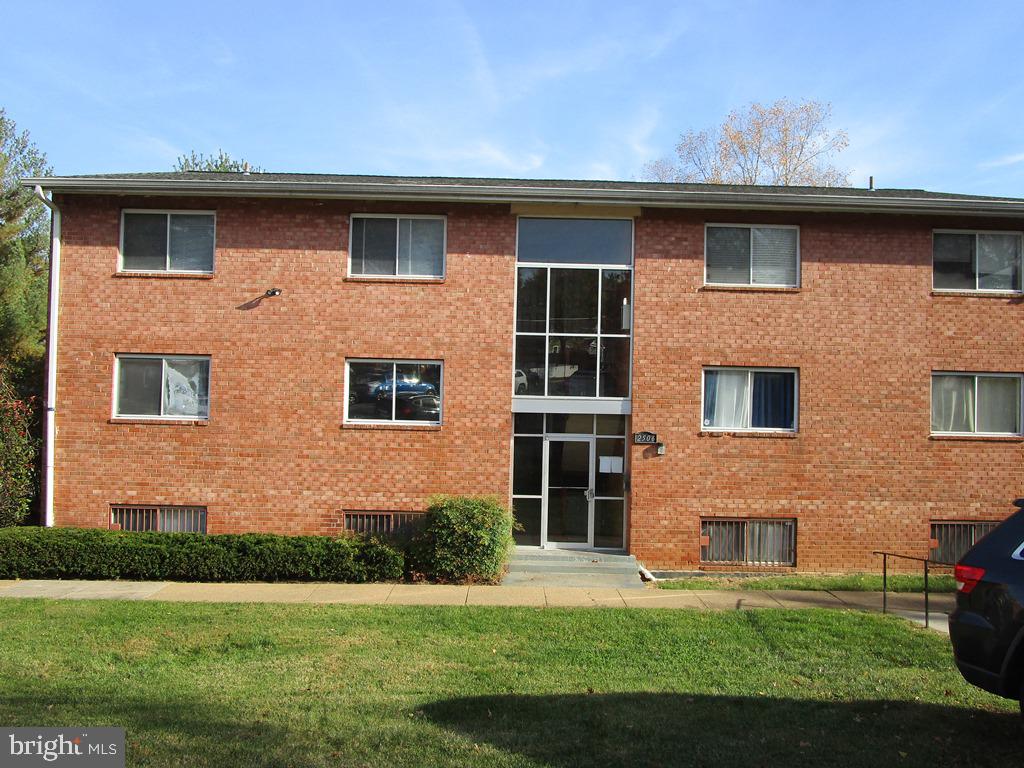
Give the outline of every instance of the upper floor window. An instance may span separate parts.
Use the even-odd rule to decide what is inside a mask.
[[[444,277],[446,244],[445,220],[444,216],[387,216],[366,214],[352,216],[350,238],[350,276],[438,278]]]
[[[632,221],[628,219],[539,218],[521,217],[518,224],[517,258],[519,262],[607,265],[632,265]]]
[[[705,284],[754,285],[772,287],[797,287],[799,283],[799,229],[794,226],[748,226],[708,224],[706,228],[705,255]]]
[[[140,211],[127,210],[122,212],[121,257],[119,269],[126,272],[158,272],[213,273],[215,239],[215,215],[211,212],[188,211],[172,212]]]
[[[207,419],[209,414],[209,392],[210,358],[203,356],[162,356],[134,355],[118,355],[116,360],[114,416],[121,417],[188,419]]]
[[[442,381],[442,363],[438,361],[362,360],[349,360],[347,364],[346,421],[441,423]]]
[[[1021,374],[990,374],[934,373],[932,379],[931,430],[937,434],[966,434],[1021,435]]]
[[[705,368],[703,374],[703,430],[797,431],[797,371],[792,369],[748,368]]]
[[[1019,292],[1021,288],[1022,233],[935,231],[933,235],[933,289],[940,290]]]

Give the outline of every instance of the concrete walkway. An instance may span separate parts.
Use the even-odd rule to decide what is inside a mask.
[[[237,583],[196,583],[48,580],[0,581],[0,598],[104,599],[197,602],[423,605],[473,605],[551,607],[685,608],[703,610],[740,610],[758,608],[795,608],[818,607],[879,612],[883,606],[881,592],[811,591],[776,590],[772,591],[679,590],[557,587],[521,586],[465,586],[413,584]],[[889,594],[890,612],[923,623],[923,594]],[[956,599],[952,594],[931,595],[931,623],[940,631],[945,630],[945,617],[952,609]]]

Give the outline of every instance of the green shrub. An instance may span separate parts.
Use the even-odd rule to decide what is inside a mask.
[[[36,441],[32,435],[33,413],[33,401],[19,398],[4,366],[0,366],[0,527],[13,526],[23,522],[28,513],[34,492],[34,466],[36,458]]]
[[[495,582],[500,579],[513,546],[512,528],[514,521],[509,510],[493,497],[437,496],[430,500],[423,529],[413,540],[410,551],[412,569],[419,575],[443,582]]]
[[[0,529],[0,578],[52,578],[202,581],[325,581],[346,582],[393,581],[403,577],[404,555],[386,543],[373,538],[312,536],[289,537],[269,534],[209,535],[182,533],[133,533],[93,529],[32,527]]]

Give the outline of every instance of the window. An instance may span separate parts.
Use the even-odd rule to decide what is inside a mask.
[[[116,505],[111,507],[111,527],[119,530],[136,532],[145,531],[207,533],[207,507],[183,506],[124,506]]]
[[[705,250],[706,254],[705,283],[712,285],[755,285],[781,287],[797,287],[799,283],[799,229],[794,226],[745,226],[708,224],[706,228]]]
[[[127,210],[122,213],[121,255],[120,272],[135,272],[213,273],[215,235],[215,217],[214,213],[189,211],[175,212],[131,211]]]
[[[792,566],[796,564],[796,519],[702,519],[701,524],[701,536],[700,559],[701,563],[763,566]]]
[[[954,564],[961,559],[966,552],[985,535],[997,526],[997,522],[936,521],[930,524],[932,544],[930,559],[940,563]]]
[[[347,365],[347,421],[386,422],[441,423],[442,381],[442,362],[374,360],[350,360]]]
[[[703,430],[797,431],[797,371],[790,369],[705,368],[703,374]]]
[[[932,378],[931,428],[933,433],[944,434],[969,434],[1016,435],[1021,433],[1021,374],[985,374],[933,373]]]
[[[119,355],[116,360],[115,377],[115,417],[187,419],[207,419],[209,414],[209,392],[210,358],[197,356],[173,356]]]
[[[427,515],[423,512],[362,510],[356,511],[344,510],[344,530],[361,535],[370,535],[393,536],[401,538],[407,537],[419,531],[423,526]]]
[[[446,241],[445,220],[444,216],[393,216],[353,215],[351,221],[350,246],[350,276],[437,278],[444,276]]]
[[[512,387],[515,395],[539,396],[628,398],[630,390],[630,363],[632,276],[632,220],[613,220],[519,218],[515,358]]]
[[[1022,234],[1016,233],[936,231],[933,235],[933,289],[940,290],[1021,292]]]

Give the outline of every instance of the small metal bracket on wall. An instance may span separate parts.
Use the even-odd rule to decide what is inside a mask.
[[[656,445],[656,454],[659,456],[664,456],[666,451],[664,442],[658,442]]]

